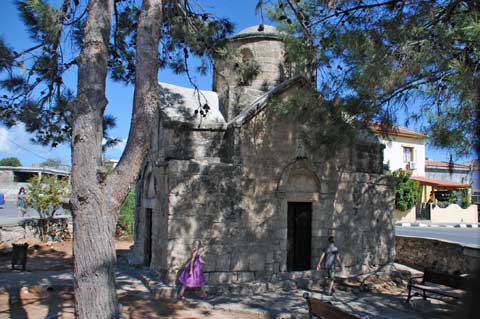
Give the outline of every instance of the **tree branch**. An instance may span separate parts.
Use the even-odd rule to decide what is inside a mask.
[[[405,0],[393,0],[389,1],[378,3],[361,5],[350,8],[343,10],[338,11],[333,14],[327,16],[322,19],[321,19],[314,23],[315,24],[319,24],[329,19],[334,17],[338,17],[340,14],[345,15],[345,14],[349,14],[352,12],[360,10],[373,8],[378,7],[391,5],[395,4],[399,2],[405,2]]]
[[[162,19],[162,0],[144,0],[142,6],[137,29],[136,50],[136,68],[134,102],[132,113],[131,127],[125,150],[116,168],[107,178],[106,187],[107,200],[110,211],[117,213],[136,178],[150,146],[149,138],[153,125],[158,106],[158,48]],[[118,187],[124,185],[129,187]]]

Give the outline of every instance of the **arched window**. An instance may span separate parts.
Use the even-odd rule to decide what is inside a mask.
[[[248,48],[242,48],[240,51],[240,60],[236,63],[234,68],[237,76],[238,85],[243,86],[247,86],[251,84],[252,80],[256,78],[260,71],[260,67],[254,58],[252,51]]]

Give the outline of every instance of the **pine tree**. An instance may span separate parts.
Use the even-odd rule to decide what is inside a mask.
[[[365,128],[374,121],[387,129],[394,123],[398,122],[401,112],[405,120],[404,125],[408,125],[413,121],[418,121],[430,138],[433,145],[452,149],[459,155],[471,155],[473,142],[477,153],[480,149],[479,139],[480,81],[480,3],[475,0],[415,1],[395,0],[374,1],[362,0],[295,0],[263,1],[258,2],[275,19],[290,36],[287,40],[289,54],[288,58],[300,67],[296,70],[302,74],[307,66],[316,69],[318,77],[318,94],[326,104],[336,101],[336,109],[346,115],[350,124]]]
[[[189,55],[197,55],[202,62],[201,68],[204,72],[213,55],[220,52],[226,35],[232,31],[232,25],[227,21],[201,11],[186,1],[143,0],[140,8],[135,0],[91,0],[87,2],[76,0],[64,0],[59,10],[44,0],[18,0],[17,6],[36,46],[23,51],[15,51],[0,41],[0,71],[4,78],[0,84],[7,92],[0,101],[0,118],[7,126],[24,121],[29,131],[35,133],[37,142],[53,145],[69,141],[72,145],[72,191],[70,201],[74,219],[74,239],[73,243],[74,265],[75,318],[119,318],[115,287],[115,262],[114,231],[120,208],[136,178],[150,145],[146,137],[150,136],[158,106],[158,68],[171,67],[177,72],[184,72],[190,75]],[[125,150],[117,166],[110,173],[102,160],[102,141],[105,136],[105,129],[112,120],[106,121],[104,114],[107,104],[105,93],[106,79],[109,74],[113,79],[135,85],[131,126]],[[64,75],[76,69],[78,74],[76,96],[64,86]]]

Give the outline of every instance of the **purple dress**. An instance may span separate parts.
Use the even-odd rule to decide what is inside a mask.
[[[180,275],[179,280],[184,286],[191,288],[200,287],[204,285],[205,281],[202,271],[202,264],[203,260],[201,259],[200,255],[196,255],[192,267],[192,275],[190,275],[190,263],[186,266],[182,274]]]

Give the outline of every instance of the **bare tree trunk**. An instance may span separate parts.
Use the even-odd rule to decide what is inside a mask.
[[[108,205],[117,205],[119,207],[127,195],[136,178],[141,167],[142,163],[150,145],[150,137],[158,103],[158,49],[162,20],[162,6],[163,0],[144,0],[142,5],[137,32],[136,45],[136,71],[134,101],[134,105],[132,113],[131,127],[125,150],[118,164],[112,173],[107,177],[107,193],[110,201]],[[121,189],[117,188],[119,184],[129,186]]]
[[[83,38],[83,48],[78,60],[78,95],[74,107],[74,116],[72,140],[72,194],[71,201],[74,220],[74,239],[73,244],[74,264],[75,318],[118,318],[119,314],[117,304],[115,285],[115,270],[116,258],[114,242],[115,227],[119,209],[137,175],[144,157],[148,150],[148,139],[158,100],[157,74],[158,70],[158,45],[160,34],[162,0],[144,0],[140,17],[137,36],[137,61],[134,104],[131,127],[126,149],[116,169],[107,177],[102,161],[102,120],[107,101],[105,95],[105,87],[107,72],[108,45],[112,18],[113,0],[89,0],[88,16]]]
[[[107,103],[105,92],[107,69],[108,45],[112,16],[113,0],[90,0],[88,8],[88,17],[84,31],[82,51],[78,59],[78,82],[77,99],[74,105],[74,117],[72,137],[72,195],[71,199],[73,215],[74,232],[73,237],[75,312],[76,318],[118,318],[117,302],[114,279],[116,257],[114,246],[114,238],[115,216],[105,209],[104,198],[104,186],[101,182],[102,158],[102,140],[103,136],[102,123],[103,113]]]

